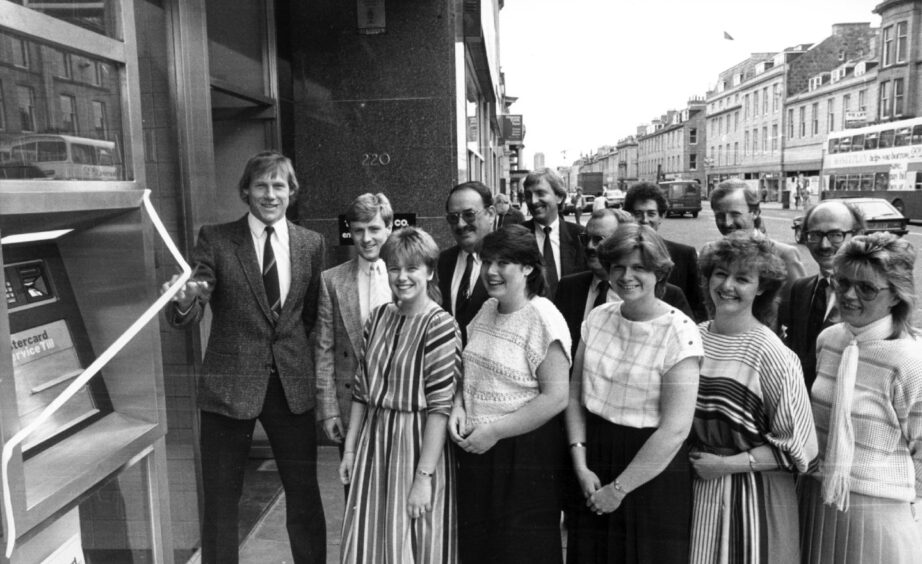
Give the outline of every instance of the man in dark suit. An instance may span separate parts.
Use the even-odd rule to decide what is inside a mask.
[[[213,315],[210,336],[198,381],[197,397],[201,420],[200,435],[204,507],[202,525],[202,562],[209,564],[238,563],[238,507],[254,424],[259,418],[269,438],[286,494],[288,535],[295,563],[324,563],[326,559],[326,526],[316,475],[316,441],[312,363],[308,336],[315,322],[325,243],[320,235],[287,221],[284,212],[297,194],[298,184],[290,160],[272,151],[256,154],[248,160],[238,186],[240,198],[249,206],[249,213],[235,222],[202,227],[191,256],[197,273],[176,296],[166,315],[171,326],[192,326],[201,320],[208,304]]]
[[[359,195],[351,204],[345,214],[352,242],[357,252],[357,256],[322,273],[314,354],[317,384],[317,414],[328,439],[342,446],[350,418],[352,399],[351,386],[358,364],[362,344],[364,323],[373,309],[392,300],[385,263],[379,257],[382,246],[391,232],[393,213],[389,200],[383,193]]]
[[[603,240],[614,234],[620,224],[634,221],[626,211],[610,208],[602,208],[592,213],[586,225],[586,231],[581,237],[589,270],[566,276],[560,280],[554,302],[566,321],[572,338],[572,357],[574,357],[581,338],[580,332],[583,321],[593,308],[606,302],[621,301],[609,282],[609,274],[599,260],[596,251]],[[662,299],[691,317],[691,310],[681,289],[667,282]]]
[[[494,197],[494,205],[496,212],[496,216],[494,229],[498,229],[507,225],[522,224],[526,221],[521,211],[511,206],[507,195],[500,193]]]
[[[443,302],[442,307],[454,316],[461,330],[463,340],[466,344],[466,328],[488,297],[480,276],[481,260],[479,253],[483,238],[492,231],[496,214],[491,190],[480,181],[469,181],[453,187],[446,202],[446,219],[457,244],[440,254],[438,262],[438,280]]]
[[[554,298],[559,279],[567,275],[587,270],[586,259],[578,236],[584,231],[581,226],[564,221],[559,212],[568,195],[562,180],[554,171],[548,168],[542,168],[534,171],[527,175],[523,183],[525,202],[533,218],[522,225],[535,234],[539,250],[543,253],[549,292],[547,297]]]
[[[706,320],[707,316],[704,299],[700,284],[696,250],[690,246],[663,239],[674,265],[667,282],[676,286],[684,293],[693,313],[692,318],[698,322]],[[624,209],[633,215],[637,222],[651,227],[657,231],[665,215],[668,207],[666,200],[658,186],[648,182],[640,182],[631,186],[625,196]]]
[[[803,226],[807,247],[820,269],[819,274],[800,278],[792,283],[783,297],[779,311],[779,319],[785,330],[784,338],[786,345],[800,357],[806,386],[809,393],[816,376],[816,340],[819,333],[828,326],[840,321],[834,293],[828,281],[833,269],[833,258],[837,250],[854,235],[864,232],[865,225],[860,211],[851,204],[839,199],[830,199],[819,203],[808,210],[804,217]]]

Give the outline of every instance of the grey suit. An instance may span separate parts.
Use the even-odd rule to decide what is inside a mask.
[[[350,416],[352,393],[352,380],[358,365],[358,356],[361,350],[363,333],[357,281],[359,259],[355,258],[322,273],[314,354],[316,380],[318,420],[324,420],[338,416],[347,424]]]
[[[203,489],[202,556],[203,564],[234,564],[238,562],[237,523],[245,467],[256,419],[260,420],[266,430],[286,493],[286,524],[295,564],[326,562],[325,520],[316,477],[316,435],[313,388],[313,362],[308,338],[316,317],[324,244],[321,235],[288,222],[291,269],[290,287],[278,320],[273,322],[256,252],[246,215],[239,221],[202,228],[192,255],[197,280],[208,282],[208,289],[182,315],[176,307],[168,309],[168,321],[178,327],[200,322],[208,304],[214,317],[197,388],[201,420],[200,440]]]

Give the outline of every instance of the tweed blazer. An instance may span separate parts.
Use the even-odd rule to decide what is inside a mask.
[[[351,408],[353,378],[358,367],[358,360],[363,341],[363,328],[361,317],[358,283],[358,257],[322,272],[317,322],[315,329],[314,363],[317,382],[317,416],[319,421],[338,416],[344,423],[348,424]]]
[[[272,367],[276,366],[289,408],[298,415],[314,407],[313,364],[309,335],[315,323],[325,244],[321,235],[288,222],[291,258],[291,285],[278,321],[273,323],[258,260],[245,215],[239,221],[202,227],[192,254],[192,262],[197,269],[196,280],[209,282],[208,289],[183,316],[175,306],[167,310],[168,323],[178,327],[199,323],[208,304],[213,314],[210,335],[197,385],[197,404],[200,409],[238,419],[253,419],[261,413]]]

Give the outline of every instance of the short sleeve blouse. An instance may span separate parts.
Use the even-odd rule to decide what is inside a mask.
[[[659,426],[661,417],[659,410],[662,378],[671,368],[685,358],[703,356],[702,340],[695,323],[681,311],[666,304],[667,312],[653,319],[644,321],[632,321],[622,315],[621,302],[605,304],[594,309],[582,325],[582,339],[585,343],[582,377],[582,401],[587,410],[613,423],[634,428],[655,428]]]

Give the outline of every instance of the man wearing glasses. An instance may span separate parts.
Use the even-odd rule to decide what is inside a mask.
[[[479,252],[484,237],[492,231],[496,213],[491,190],[480,181],[471,181],[457,185],[450,191],[446,205],[446,218],[457,245],[441,252],[438,262],[438,281],[443,303],[443,308],[454,316],[462,332],[462,339],[466,344],[466,328],[488,297],[480,276],[481,260]]]
[[[865,225],[861,212],[853,205],[842,200],[834,199],[821,202],[808,210],[803,221],[806,245],[820,269],[819,274],[798,279],[789,287],[789,291],[782,301],[779,318],[785,329],[784,343],[800,357],[808,393],[816,376],[816,340],[819,333],[828,326],[841,321],[832,284],[833,258],[837,250],[854,235],[863,233]]]

